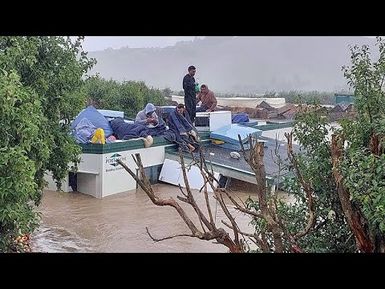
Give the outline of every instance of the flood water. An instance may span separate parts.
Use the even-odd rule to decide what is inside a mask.
[[[42,213],[41,226],[32,236],[32,241],[31,245],[33,252],[228,252],[227,248],[212,241],[205,241],[189,237],[179,237],[159,242],[155,242],[147,235],[146,226],[155,238],[160,238],[178,234],[187,234],[191,233],[174,208],[170,207],[161,207],[154,205],[148,197],[141,189],[115,195],[101,199],[97,199],[87,195],[75,192],[68,193],[51,191],[44,191],[42,202],[38,209]],[[156,184],[153,189],[162,198],[175,197],[181,194],[177,187],[164,184]],[[229,206],[241,229],[247,232],[253,232],[253,227],[249,226],[250,218]],[[229,223],[226,217],[215,200],[211,198],[211,203],[214,216],[219,227],[224,227],[227,231],[231,231],[219,222],[223,220]],[[232,194],[245,200],[251,195],[255,199],[255,193],[251,192],[253,185],[249,185],[249,189],[233,187]],[[193,191],[201,208],[206,208],[203,193]],[[187,204],[181,203],[193,220],[197,221],[195,213]],[[199,223],[195,224],[200,228]]]

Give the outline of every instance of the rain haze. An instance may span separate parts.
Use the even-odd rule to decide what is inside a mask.
[[[183,89],[181,83],[183,77],[187,72],[187,66],[192,65],[197,67],[196,79],[200,83],[206,83],[214,91],[219,93],[254,94],[295,90],[300,91],[326,91],[331,92],[346,91],[348,87],[341,68],[345,65],[350,65],[350,45],[374,45],[376,38],[360,36],[339,36],[325,37],[305,36],[301,37],[257,36],[211,36],[207,37],[187,36],[183,37],[173,36],[134,36],[130,37],[100,36],[100,37],[85,37],[84,48],[89,52],[89,56],[96,58],[97,63],[89,74],[99,73],[104,79],[113,79],[119,81],[143,81],[149,86],[160,89],[169,88],[177,92]]]
[[[83,47],[87,51],[98,51],[110,48],[114,49],[118,49],[124,47],[134,48],[157,47],[165,47],[174,45],[180,41],[188,41],[192,40],[197,36],[133,36],[86,36]]]

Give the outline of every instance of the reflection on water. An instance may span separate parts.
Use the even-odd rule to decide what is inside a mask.
[[[42,202],[38,209],[42,215],[41,227],[33,234],[31,246],[34,252],[227,252],[227,248],[212,241],[203,241],[189,237],[180,237],[160,242],[153,242],[145,231],[147,226],[153,236],[159,238],[177,234],[190,233],[187,227],[173,207],[159,207],[153,204],[142,190],[136,190],[100,199],[79,193],[68,193],[49,191],[44,192]],[[178,187],[163,184],[157,184],[153,188],[161,198],[175,197],[180,194]],[[249,217],[237,212],[230,206],[242,230],[252,232],[252,227],[248,226]],[[224,214],[217,205],[215,200],[211,198],[212,209],[219,227],[221,220],[227,220]],[[244,200],[251,194],[255,196],[253,192],[235,191],[234,194]],[[203,194],[195,191],[197,202],[201,204],[201,208],[205,208]],[[192,209],[187,204],[182,204],[193,220],[195,215]]]

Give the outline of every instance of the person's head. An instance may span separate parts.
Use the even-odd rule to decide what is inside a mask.
[[[196,72],[196,70],[195,66],[189,66],[188,69],[188,73],[192,76],[194,76]]]
[[[203,93],[207,93],[208,91],[208,86],[206,84],[202,84],[200,88],[200,92]]]
[[[147,117],[151,117],[151,116],[156,110],[155,106],[151,103],[148,103],[145,108],[145,112]]]
[[[185,108],[184,104],[181,103],[177,105],[176,108],[176,109],[179,114],[183,114]]]

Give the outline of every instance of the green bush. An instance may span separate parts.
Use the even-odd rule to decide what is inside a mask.
[[[86,89],[85,89],[89,99],[89,103],[95,105],[96,108],[124,111],[126,117],[134,118],[138,112],[143,109],[145,105],[149,102],[153,103],[155,105],[165,105],[165,94],[170,92],[167,90],[160,91],[162,90],[147,87],[144,82],[130,81],[126,81],[122,83],[112,80],[106,80],[96,75],[86,80]]]
[[[81,46],[81,37],[73,42],[70,38],[60,37],[8,37],[0,37],[0,136],[0,252],[10,252],[22,250],[14,241],[18,236],[31,233],[38,224],[38,216],[33,207],[39,204],[44,186],[44,175],[45,171],[51,171],[60,189],[61,180],[67,174],[69,162],[77,162],[81,151],[69,134],[69,123],[85,104],[85,96],[82,87],[84,82],[82,78],[85,72],[94,65],[94,60],[89,60]]]

